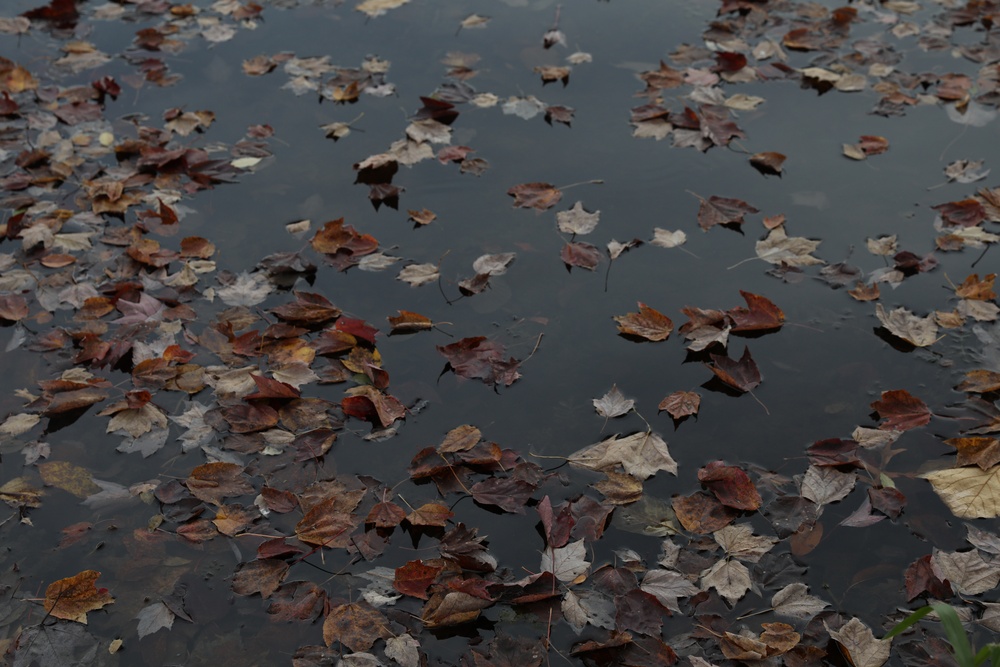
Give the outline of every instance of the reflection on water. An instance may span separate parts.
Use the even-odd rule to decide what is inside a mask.
[[[732,114],[746,137],[705,152],[632,136],[631,110],[647,102],[636,74],[653,70],[682,44],[697,45],[716,5],[669,2],[525,2],[408,3],[371,19],[340,3],[273,2],[225,41],[185,34],[183,50],[156,52],[182,80],[172,87],[133,85],[106,108],[117,136],[133,131],[131,117],[158,127],[165,109],[212,110],[216,124],[184,140],[225,158],[248,126],[267,124],[275,130],[268,158],[237,180],[179,201],[184,236],[202,236],[216,243],[218,271],[245,272],[267,254],[305,250],[320,267],[297,278],[294,289],[322,293],[346,314],[388,332],[384,318],[409,309],[440,323],[432,332],[377,338],[383,365],[402,404],[427,406],[407,415],[396,436],[369,442],[367,423],[350,419],[326,459],[293,462],[275,455],[292,439],[241,449],[219,434],[229,427],[217,414],[200,448],[182,454],[174,439],[184,431],[172,421],[168,445],[151,456],[121,455],[98,410],[4,440],[0,482],[25,477],[39,483],[35,458],[65,461],[89,471],[104,495],[84,503],[52,483],[39,506],[6,519],[2,617],[10,643],[19,627],[41,624],[20,639],[77,652],[78,664],[282,664],[302,646],[323,644],[319,607],[306,623],[273,621],[268,601],[232,594],[232,574],[269,536],[295,534],[302,512],[274,513],[233,537],[182,543],[172,531],[215,518],[216,509],[189,496],[180,501],[154,496],[208,460],[235,462],[273,488],[301,488],[339,473],[378,493],[399,493],[411,509],[440,498],[434,483],[409,483],[411,459],[461,423],[542,468],[533,503],[550,494],[553,505],[586,492],[604,476],[564,465],[564,457],[612,435],[654,430],[666,439],[680,474],[660,473],[642,485],[643,500],[617,510],[603,539],[587,542],[590,563],[632,565],[615,550],[632,549],[649,569],[660,559],[664,536],[678,530],[669,499],[698,490],[697,471],[714,459],[753,469],[767,502],[789,493],[809,465],[804,447],[878,424],[869,407],[886,390],[906,388],[940,416],[901,439],[888,471],[909,502],[901,518],[864,529],[838,525],[864,502],[861,486],[845,501],[825,506],[822,540],[793,558],[784,542],[759,569],[768,592],[744,599],[732,613],[715,597],[701,611],[732,617],[764,605],[782,576],[801,579],[847,618],[858,616],[874,628],[904,600],[902,577],[910,563],[931,551],[963,549],[965,529],[916,474],[964,427],[943,410],[965,397],[952,389],[967,369],[1000,369],[996,323],[967,324],[928,349],[913,349],[880,329],[872,307],[825,283],[817,268],[775,267],[755,257],[762,217],[785,213],[789,234],[823,241],[816,254],[828,263],[846,262],[868,277],[893,261],[866,251],[866,238],[897,234],[901,248],[922,256],[934,250],[933,205],[970,196],[975,186],[954,183],[931,191],[952,159],[997,159],[991,108],[969,105],[969,116],[927,104],[894,119],[872,115],[874,92],[820,94],[791,79],[723,85],[724,90],[766,97],[765,105]],[[665,343],[640,342],[617,335],[613,318],[646,303],[683,325],[683,307],[727,310],[743,305],[740,290],[768,296],[786,315],[780,332],[733,334],[730,357],[750,346],[764,380],[751,397],[710,382],[709,353],[687,351],[677,329]],[[404,138],[409,119],[434,92],[462,101],[449,138],[489,164],[478,177],[434,158],[399,168],[391,183],[401,188],[398,207],[374,206],[355,166]],[[334,607],[356,599],[373,567],[398,568],[415,559],[434,560],[443,529],[375,537],[353,552],[300,545],[287,580],[312,582],[326,590]],[[131,50],[136,31],[162,24],[158,2],[146,14],[127,5],[128,20],[93,18],[116,7],[82,5],[75,31],[54,35],[35,25],[25,36],[0,36],[4,55],[42,76],[68,39],[85,40],[112,56]],[[514,636],[552,637],[556,647],[607,636],[588,629],[580,638],[533,606],[496,605],[470,625],[416,632],[432,659],[456,662],[473,640],[484,655],[497,627]],[[458,522],[477,528],[510,581],[536,570],[546,539],[533,506],[520,516],[452,495],[445,499]],[[97,569],[117,600],[107,613],[90,613],[87,635],[46,625],[45,611],[21,600],[26,587],[41,599],[48,583],[83,569]],[[954,307],[940,287],[995,270],[992,253],[937,253],[938,270],[882,287],[881,303],[923,314]],[[337,271],[284,226],[309,217],[313,230],[341,216],[400,262],[383,271]],[[521,362],[521,379],[507,388],[458,377],[434,349],[471,336],[488,336]],[[19,413],[45,381],[76,365],[69,347],[43,357],[19,348],[6,352],[7,414]],[[336,104],[330,70],[315,78],[326,94],[276,63],[322,55],[341,68],[375,67],[385,82],[352,104]],[[588,240],[603,252],[595,272],[565,266],[554,215],[579,201],[601,221]],[[199,364],[219,363],[205,348],[220,317],[252,317],[204,296],[213,276],[190,301],[198,316],[176,340],[196,349]],[[699,199],[713,195],[742,199],[761,210],[740,228],[698,228]],[[526,182],[549,182],[565,190],[559,206],[543,212],[512,208],[509,187]],[[483,293],[463,297],[459,283],[472,277],[476,257],[517,252],[516,262]],[[900,67],[977,72],[972,64],[902,42]],[[575,110],[569,123],[503,113],[504,100],[530,97]],[[699,415],[677,423],[655,408],[665,395],[682,389],[702,394]],[[891,151],[860,163],[844,159],[841,147],[863,135],[888,136]],[[105,73],[128,82],[135,64],[115,58],[100,68],[60,77],[57,86],[85,85]],[[161,599],[175,617],[172,629],[137,637],[135,618]],[[605,424],[592,405],[616,384],[637,410]],[[782,177],[763,177],[747,165],[745,152],[777,151],[789,156]],[[440,263],[441,280],[413,289],[395,278],[400,267],[410,264]],[[694,581],[715,543],[685,534],[689,580]],[[543,84],[534,68],[565,66],[567,56],[581,53],[566,83]],[[654,227],[687,232],[681,249],[650,245]],[[310,384],[302,394],[340,404],[345,384]],[[176,394],[159,393],[153,401],[172,419],[191,407]],[[258,55],[277,58],[273,73],[244,75],[243,62]],[[385,608],[396,628],[411,627],[421,607]],[[119,394],[131,388],[127,364],[103,372]],[[660,90],[661,103],[680,113],[688,87]],[[612,261],[602,249],[609,241],[645,241]],[[202,3],[203,31],[231,3]],[[690,620],[681,615],[664,628],[663,637],[690,633]],[[349,122],[351,133],[333,142],[320,126]],[[13,664],[50,659],[52,654],[21,649]],[[254,308],[268,309],[294,299],[287,288]],[[455,28],[472,13],[491,16],[485,27]],[[425,207],[438,217],[420,228],[407,217]],[[746,518],[759,536],[775,530],[757,513]],[[71,526],[84,523],[79,544],[59,546]],[[544,49],[542,35],[558,28],[566,44]],[[59,311],[56,324],[72,332],[81,326],[72,314]],[[881,35],[881,22],[867,18],[857,37]],[[811,54],[788,52],[789,66],[814,65]],[[465,101],[488,92],[501,104],[480,107]],[[473,64],[477,76],[460,81],[458,62]],[[110,657],[105,645],[120,636],[126,650]],[[6,10],[11,17],[34,6],[20,1]],[[679,637],[676,651],[700,653]],[[822,8],[802,5],[799,21]],[[213,402],[207,388],[192,400]]]

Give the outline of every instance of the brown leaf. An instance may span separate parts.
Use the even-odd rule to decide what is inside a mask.
[[[878,428],[885,430],[893,430],[904,431],[930,423],[931,413],[927,405],[921,400],[913,396],[905,390],[883,391],[880,399],[871,403],[871,407],[885,420]]]
[[[961,437],[948,439],[943,442],[956,448],[957,452],[957,466],[977,465],[985,471],[1000,462],[1000,439],[989,437]]]
[[[355,603],[332,606],[323,624],[323,638],[328,648],[335,642],[339,642],[351,650],[356,652],[369,650],[378,639],[387,639],[393,635],[389,627],[389,621],[383,614],[363,600]]]
[[[861,135],[858,146],[866,156],[877,155],[886,152],[889,147],[889,143],[887,139],[883,137],[874,135]]]
[[[205,502],[216,505],[221,505],[224,498],[252,493],[254,489],[243,476],[244,468],[238,464],[225,462],[214,462],[201,465],[192,470],[185,483],[192,495]]]
[[[857,301],[870,301],[878,299],[880,296],[880,290],[877,283],[873,283],[870,287],[859,281],[858,281],[853,289],[847,291],[848,294]]]
[[[458,591],[441,591],[432,595],[422,610],[421,618],[425,627],[431,629],[446,626],[451,626],[473,621],[479,616],[481,610],[492,605],[494,601],[485,599]]]
[[[769,174],[780,175],[782,172],[782,165],[786,159],[786,155],[776,152],[763,152],[752,155],[749,159],[750,163],[759,171],[763,174]]]
[[[746,347],[740,361],[735,361],[726,356],[709,354],[715,365],[708,367],[720,380],[729,386],[741,392],[749,392],[760,384],[762,380],[758,367],[750,355],[748,347]]]
[[[715,196],[711,196],[707,200],[701,199],[697,218],[702,229],[707,230],[716,225],[741,225],[744,221],[744,215],[748,213],[756,213],[760,211],[742,200]]]
[[[671,320],[658,311],[640,302],[638,302],[639,312],[614,317],[620,333],[641,338],[652,341],[662,341],[667,339],[673,328],[673,324]]]
[[[964,200],[949,202],[931,207],[939,213],[943,222],[947,225],[963,227],[976,227],[986,219],[986,209],[978,199],[969,198]]]
[[[734,308],[727,312],[734,323],[732,330],[733,333],[749,331],[764,331],[782,327],[785,317],[783,311],[765,297],[741,290],[740,293],[748,304],[748,308]]]
[[[955,389],[961,391],[975,393],[987,393],[1000,390],[1000,372],[979,369],[965,373],[965,378]]]
[[[548,183],[532,182],[513,186],[506,193],[515,198],[514,206],[522,208],[534,208],[538,210],[547,210],[559,202],[562,195],[561,191]]]
[[[444,527],[447,523],[455,514],[447,507],[438,503],[427,503],[412,511],[405,519],[413,526],[427,526]]]
[[[447,433],[442,443],[438,446],[437,451],[443,454],[453,452],[466,451],[472,448],[482,439],[482,435],[479,429],[470,425],[462,425],[453,429]]]
[[[672,507],[678,520],[686,530],[701,534],[707,534],[712,533],[730,524],[738,515],[738,511],[724,505],[712,495],[704,492],[698,492],[688,496],[675,496],[672,501]]]
[[[673,419],[678,420],[684,417],[697,414],[700,406],[701,396],[695,392],[685,391],[678,391],[669,395],[662,400],[658,406],[659,411],[667,411]]]
[[[296,535],[301,541],[311,544],[331,548],[340,548],[345,547],[350,543],[351,533],[356,526],[356,518],[351,514],[340,509],[341,500],[334,496],[318,503],[308,510],[295,527]]]
[[[45,611],[53,617],[87,624],[87,612],[100,609],[115,601],[106,588],[96,588],[96,582],[101,573],[93,570],[85,570],[71,577],[55,581],[47,587],[44,602]]]
[[[27,317],[29,310],[26,300],[21,296],[16,294],[0,295],[0,319],[12,321],[18,321]]]
[[[289,567],[288,563],[275,559],[260,559],[240,564],[233,576],[232,589],[237,595],[248,596],[255,594],[260,594],[265,599],[278,589],[287,574]]]
[[[428,330],[434,327],[433,321],[425,316],[417,313],[404,310],[398,310],[399,315],[386,317],[392,328],[391,333],[395,334],[400,333],[409,333]]]
[[[428,599],[427,590],[443,569],[443,565],[428,565],[419,559],[396,568],[393,583],[393,587],[402,594],[426,600]]]
[[[396,504],[391,502],[380,502],[373,506],[365,520],[365,524],[373,524],[377,528],[391,528],[397,526],[406,516],[406,512]]]
[[[698,471],[698,480],[710,490],[723,505],[739,510],[750,511],[756,510],[761,506],[762,500],[753,483],[745,471],[738,467],[726,465],[719,460],[708,464]]]
[[[964,299],[981,300],[988,301],[996,299],[997,295],[993,290],[996,274],[992,274],[986,275],[980,282],[978,274],[972,274],[967,277],[963,283],[955,288],[956,295]]]
[[[408,209],[409,220],[413,221],[414,223],[422,226],[430,223],[437,218],[436,214],[425,208],[418,211],[419,210]],[[440,152],[439,154],[439,160],[440,158]]]
[[[86,469],[66,461],[49,461],[38,464],[38,469],[43,482],[47,486],[54,486],[64,490],[80,498],[84,499],[101,491],[101,487],[94,483],[92,474]]]
[[[560,256],[566,265],[571,267],[574,266],[590,270],[594,270],[600,262],[601,258],[600,250],[595,246],[591,244],[583,242],[571,242],[564,245],[560,253]]]
[[[395,397],[381,392],[371,385],[362,385],[348,390],[348,395],[341,402],[341,407],[346,415],[352,416],[378,424],[385,428],[391,426],[396,420],[405,418],[406,408]]]

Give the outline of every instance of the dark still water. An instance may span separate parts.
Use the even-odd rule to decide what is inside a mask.
[[[998,567],[1000,332],[994,288],[1000,192],[988,171],[999,159],[1000,46],[983,3],[625,2],[194,2],[6,3],[0,22],[0,198],[5,226],[0,256],[0,308],[5,334],[0,496],[11,509],[2,524],[0,646],[9,665],[538,664],[545,662],[640,665],[753,659],[732,637],[752,637],[759,655],[799,664],[882,665],[847,636],[881,637],[907,610],[937,599],[962,607],[976,634],[998,630],[992,614]],[[923,634],[895,639],[889,660],[918,664]]]

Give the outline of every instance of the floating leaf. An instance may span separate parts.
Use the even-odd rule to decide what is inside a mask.
[[[87,624],[87,612],[97,610],[113,603],[114,599],[106,588],[96,588],[96,582],[101,573],[93,570],[85,570],[71,577],[56,581],[47,586],[44,602],[45,611],[53,617]]]
[[[662,341],[667,339],[673,328],[673,324],[671,320],[658,311],[642,303],[638,302],[639,312],[614,317],[620,333],[641,338],[652,341]]]

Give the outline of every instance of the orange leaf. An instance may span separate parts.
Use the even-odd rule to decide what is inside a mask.
[[[641,338],[652,341],[662,341],[667,339],[673,328],[673,324],[671,320],[658,311],[639,302],[639,312],[614,317],[620,333]]]
[[[87,624],[87,612],[99,609],[115,601],[106,588],[98,589],[95,584],[101,573],[93,570],[85,570],[72,577],[66,578],[54,582],[47,587],[44,603],[45,610],[53,617]]]

